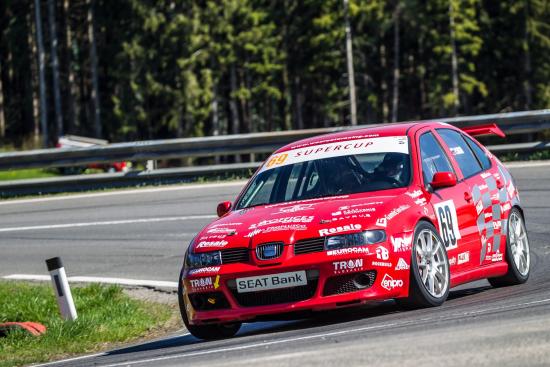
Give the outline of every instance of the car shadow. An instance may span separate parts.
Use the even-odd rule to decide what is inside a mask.
[[[312,313],[306,318],[301,318],[293,320],[271,321],[259,321],[251,323],[245,323],[234,339],[244,337],[258,335],[266,335],[288,331],[295,331],[338,324],[342,324],[359,320],[366,320],[393,314],[407,312],[416,312],[414,311],[404,311],[395,301],[389,300],[388,301],[374,302],[364,305],[356,307]],[[199,340],[188,333],[183,335],[176,335],[165,338],[136,345],[113,350],[105,354],[110,356],[180,347],[196,344],[206,345],[211,342]],[[458,300],[465,297],[483,293],[494,288],[485,285],[476,287],[453,290],[450,292],[448,300],[451,301]]]

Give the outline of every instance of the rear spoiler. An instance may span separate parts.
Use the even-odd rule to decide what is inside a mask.
[[[461,128],[461,130],[473,136],[486,135],[496,135],[503,138],[505,137],[505,133],[495,124],[494,123],[492,124],[488,124],[472,126],[465,127]]]

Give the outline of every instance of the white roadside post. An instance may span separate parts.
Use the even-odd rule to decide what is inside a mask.
[[[67,321],[68,320],[74,321],[77,317],[77,314],[65,270],[60,257],[55,257],[46,260],[47,267],[51,277],[53,287],[56,294],[57,300],[62,318]]]

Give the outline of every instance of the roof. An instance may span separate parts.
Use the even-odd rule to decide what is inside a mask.
[[[309,146],[349,140],[362,139],[378,137],[397,136],[404,136],[411,127],[421,125],[430,125],[430,123],[416,123],[398,123],[374,125],[357,129],[349,130],[315,136],[310,138],[303,139],[289,144],[276,151],[281,152]]]

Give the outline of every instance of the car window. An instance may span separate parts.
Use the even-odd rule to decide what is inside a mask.
[[[454,172],[454,171],[444,151],[431,132],[423,134],[420,138],[420,151],[422,163],[422,168],[424,180],[426,184],[431,182],[435,173],[440,172]]]
[[[465,178],[470,177],[479,172],[482,171],[481,165],[468,145],[459,132],[449,129],[436,129],[436,130],[448,147],[459,166]]]
[[[483,170],[487,170],[491,167],[491,163],[490,159],[485,152],[474,140],[467,136],[463,135],[463,137],[471,148],[479,161],[481,163]]]

